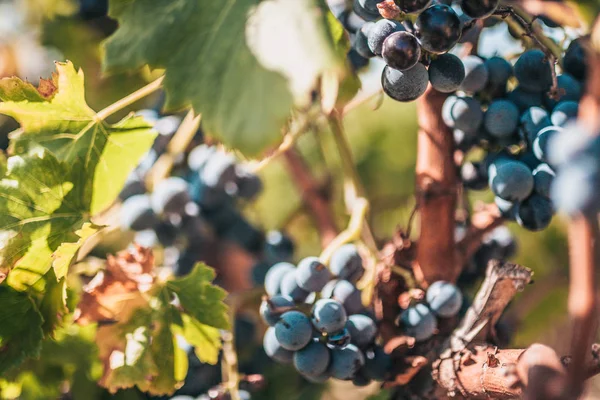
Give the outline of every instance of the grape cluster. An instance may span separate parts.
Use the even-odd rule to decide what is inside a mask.
[[[461,292],[454,284],[443,281],[437,281],[430,285],[426,292],[425,298],[426,302],[412,305],[402,312],[398,317],[397,323],[406,335],[412,337],[418,342],[425,341],[429,339],[436,333],[438,325],[438,318],[450,318],[456,316],[459,312],[461,308],[463,300]]]
[[[331,258],[329,269],[315,257],[304,258],[296,266],[287,262],[276,263],[268,272],[264,281],[267,294],[260,307],[260,313],[264,321],[269,327],[264,335],[263,346],[268,356],[279,363],[292,364],[299,373],[311,382],[324,382],[331,378],[351,381],[358,386],[364,386],[373,380],[382,381],[386,378],[392,360],[375,341],[378,333],[377,325],[362,304],[360,291],[355,285],[364,272],[362,260],[356,246],[349,243],[336,250]],[[302,312],[310,308],[310,313]]]

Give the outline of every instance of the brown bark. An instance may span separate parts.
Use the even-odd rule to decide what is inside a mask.
[[[453,160],[454,143],[451,130],[446,126],[441,117],[441,109],[447,95],[436,91],[430,87],[418,101],[418,118],[419,122],[418,143],[416,170],[416,182],[417,200],[420,216],[420,235],[417,256],[417,267],[421,272],[426,285],[438,280],[456,281],[461,271],[461,266],[455,262],[455,245],[454,241],[456,196],[456,170]]]

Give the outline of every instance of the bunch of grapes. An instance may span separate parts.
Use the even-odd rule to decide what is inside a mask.
[[[290,263],[282,262],[274,265],[267,274],[264,284],[267,294],[260,307],[260,314],[269,327],[264,336],[263,345],[268,356],[280,363],[293,364],[297,371],[311,382],[324,382],[331,378],[351,381],[358,386],[365,386],[373,380],[384,381],[391,368],[391,359],[376,342],[378,329],[375,321],[363,306],[361,300],[361,292],[355,285],[364,273],[363,262],[356,246],[352,244],[342,246],[333,253],[328,269],[317,257],[308,257],[300,261],[297,267]]]

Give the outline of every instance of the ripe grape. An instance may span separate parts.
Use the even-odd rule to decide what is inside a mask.
[[[563,127],[568,121],[577,117],[579,104],[575,101],[560,101],[554,108],[550,117],[552,125]]]
[[[274,327],[277,340],[281,345],[284,348],[291,351],[296,351],[302,349],[311,341],[313,329],[309,318],[299,311],[289,311],[282,314],[279,320]]]
[[[347,346],[342,348],[338,347],[331,350],[331,362],[328,370],[332,377],[341,380],[351,380],[365,364],[365,359],[363,354],[360,349],[351,343]]]
[[[371,28],[368,33],[368,46],[372,53],[381,57],[382,53],[383,44],[387,37],[396,32],[402,31],[406,30],[399,22],[392,20],[383,19],[376,22]]]
[[[191,201],[188,190],[188,184],[184,179],[177,177],[170,177],[158,183],[155,187],[151,197],[152,209],[158,214],[183,214],[184,208],[187,203]]]
[[[371,30],[374,27],[375,23],[371,22],[366,22],[355,35],[353,44],[352,45],[358,54],[363,57],[368,59],[368,58],[374,57],[374,53],[370,50],[368,42],[368,37]]]
[[[486,63],[481,59],[482,58],[472,55],[466,57],[462,60],[465,71],[465,77],[459,89],[470,94],[478,92],[484,89],[488,82],[489,77],[489,73]]]
[[[345,327],[344,329],[336,333],[330,334],[327,337],[327,341],[330,345],[343,347],[347,345],[351,342],[351,337],[350,332]]]
[[[488,182],[488,178],[486,170],[481,163],[468,161],[463,163],[460,169],[460,176],[464,187],[468,189],[475,190],[483,190],[487,188]]]
[[[530,92],[526,90],[521,86],[517,86],[515,89],[508,94],[507,99],[512,102],[518,107],[521,112],[523,112],[531,107],[541,107],[543,104],[542,92]]]
[[[566,125],[559,134],[553,135],[549,141],[548,149],[548,154],[549,164],[553,166],[561,166],[568,163],[580,157],[590,145],[590,140],[591,134],[588,130],[587,126],[576,121]]]
[[[493,136],[500,139],[507,138],[514,134],[517,128],[519,121],[519,111],[516,105],[507,100],[500,99],[492,102],[485,113],[484,120],[485,129]]]
[[[302,374],[310,376],[318,376],[326,372],[330,362],[330,352],[326,345],[316,341],[313,341],[304,348],[294,353],[293,362],[296,370]]]
[[[139,231],[153,228],[158,223],[158,219],[152,208],[150,196],[143,194],[131,196],[122,203],[120,211],[120,225],[122,230],[128,230]]]
[[[289,271],[283,276],[280,289],[282,295],[288,296],[292,298],[295,302],[301,302],[306,300],[310,293],[302,288],[298,285],[297,280],[296,270],[294,269],[293,271]]]
[[[531,231],[537,231],[545,229],[550,223],[554,212],[552,202],[548,199],[535,193],[519,205],[516,214],[516,220],[519,224],[521,226]]]
[[[287,364],[292,363],[294,354],[293,352],[284,348],[277,339],[276,334],[276,328],[272,327],[269,327],[266,332],[263,339],[263,347],[267,355],[274,360],[280,363]]]
[[[443,281],[435,281],[427,290],[426,295],[426,299],[432,311],[438,316],[447,318],[455,316],[459,311],[461,307],[463,298],[459,289],[451,283]]]
[[[532,145],[539,131],[542,129],[552,125],[547,111],[540,107],[531,107],[520,116],[520,136],[530,145]]]
[[[537,136],[533,143],[533,149],[534,153],[538,159],[544,162],[548,162],[548,148],[550,141],[555,136],[561,132],[562,128],[553,126],[549,126],[539,131]]]
[[[368,386],[371,382],[371,378],[370,380],[365,373],[364,368],[361,368],[353,378],[352,381],[353,385],[357,387],[364,387]]]
[[[565,53],[563,60],[564,70],[580,81],[585,80],[587,73],[586,50],[581,44],[583,38],[577,38],[571,42]]]
[[[465,78],[465,68],[461,60],[457,56],[447,53],[449,54],[443,54],[434,59],[430,64],[428,72],[429,74],[429,79],[433,87],[440,92],[445,93],[453,92],[457,90]]]
[[[437,321],[434,315],[428,307],[423,304],[418,304],[410,307],[400,314],[400,323],[405,333],[409,336],[414,337],[417,342],[424,341],[430,338],[435,332],[437,328]]]
[[[312,308],[312,321],[313,325],[319,332],[332,334],[336,333],[344,329],[347,321],[347,315],[342,304],[336,300],[326,299],[319,299]]]
[[[560,101],[573,101],[577,102],[580,100],[582,93],[582,88],[581,83],[569,74],[565,73],[557,76],[557,84],[559,92],[558,96],[559,96],[558,100],[553,99],[549,97],[544,98],[545,102],[548,109],[552,110],[558,103]]]
[[[557,175],[551,188],[551,196],[553,204],[561,211],[573,216],[578,213],[591,214],[596,212],[600,200],[600,196],[598,192],[598,186],[600,182],[598,175],[598,168],[597,161],[588,158],[569,164],[562,167]]]
[[[507,82],[513,74],[513,67],[508,61],[501,57],[494,56],[484,61],[484,63],[487,68],[488,72],[488,80],[489,84],[495,87],[506,89]]]
[[[331,274],[325,265],[323,265],[317,257],[307,257],[299,262],[296,272],[296,279],[299,287],[309,292],[313,292],[320,291],[331,278]]]
[[[330,298],[342,303],[348,315],[356,314],[362,311],[363,308],[361,298],[361,292],[350,282],[346,280],[332,280],[324,287],[321,293],[323,298]]]
[[[479,101],[471,97],[464,97],[450,96],[444,103],[442,109],[442,117],[447,126],[458,129],[468,133],[476,132],[479,128],[483,119],[483,113]]]
[[[367,21],[372,21],[377,19],[381,16],[377,7],[377,4],[383,0],[354,0],[354,12],[362,18]]]
[[[205,144],[201,144],[191,150],[188,156],[187,163],[189,168],[193,171],[199,171],[205,166],[208,161],[217,151],[216,147],[207,145]]]
[[[548,90],[552,84],[552,78],[551,67],[543,51],[536,49],[525,51],[522,55],[521,55],[515,65],[515,75],[519,82],[520,86],[529,91],[536,92],[544,92]]]
[[[416,37],[413,34],[403,31],[393,33],[386,38],[383,44],[382,51],[382,56],[387,65],[392,68],[403,71],[414,67],[419,61],[421,54],[421,48]]]
[[[506,200],[496,196],[494,201],[500,212],[503,217],[511,220],[515,219],[516,215],[516,211],[518,203]]]
[[[522,201],[530,195],[534,186],[534,180],[531,170],[523,163],[519,161],[509,161],[498,164],[495,168],[491,169],[490,176],[490,186],[495,195],[509,201]]]
[[[364,272],[363,262],[356,246],[352,244],[346,244],[337,249],[332,255],[330,262],[330,269],[333,275],[340,279],[343,279],[355,283],[360,279]]]
[[[392,359],[390,355],[386,353],[381,346],[374,346],[372,349],[365,352],[365,366],[363,370],[368,378],[377,381],[385,381],[392,367]]]
[[[236,170],[237,180],[236,178],[237,191],[237,195],[241,198],[248,200],[252,200],[261,192],[263,188],[262,181],[259,176],[247,170],[241,166],[237,164]]]
[[[464,13],[473,18],[485,18],[490,16],[497,8],[499,4],[499,0],[461,0],[460,6]]]
[[[281,284],[285,275],[290,272],[295,271],[295,266],[287,262],[280,262],[273,265],[267,273],[265,279],[265,289],[268,295],[271,296],[281,293]]]
[[[422,47],[426,50],[432,53],[444,53],[450,50],[459,41],[461,34],[461,22],[458,16],[451,7],[444,5],[436,4],[423,11],[418,17],[415,23],[416,32]]]
[[[365,315],[359,314],[348,316],[348,320],[346,324],[346,328],[350,334],[351,342],[360,348],[363,348],[371,344],[374,340],[377,334],[377,325],[373,319]]]
[[[265,247],[264,251],[267,259],[274,262],[287,261],[292,258],[295,248],[294,243],[291,238],[281,231],[273,230],[267,232],[265,240]]]
[[[293,299],[289,297],[280,295],[276,295],[272,297],[263,300],[260,307],[259,312],[262,318],[268,325],[273,326],[276,324],[282,314],[293,309],[295,305]]]
[[[552,183],[555,177],[555,174],[551,167],[547,164],[543,163],[533,170],[534,184],[534,189],[536,193],[546,198],[550,198],[550,192]]]
[[[415,100],[423,94],[426,90],[429,82],[427,70],[423,64],[417,63],[413,68],[404,71],[400,71],[386,66],[383,71],[381,80],[383,89],[386,94],[397,101],[407,102]]]
[[[146,193],[146,189],[144,181],[142,177],[135,171],[128,176],[123,188],[119,194],[119,200],[123,201],[135,195],[140,195]]]
[[[418,13],[424,10],[431,4],[431,0],[395,0],[395,4],[405,13]]]
[[[228,184],[236,181],[236,166],[235,157],[231,154],[221,152],[217,152],[208,160],[200,172],[200,176],[202,180],[207,187],[216,188],[224,190]]]

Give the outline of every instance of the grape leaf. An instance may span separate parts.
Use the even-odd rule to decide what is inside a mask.
[[[90,200],[89,212],[94,215],[108,207],[116,198],[129,174],[148,150],[152,144],[156,135],[149,125],[140,117],[128,117],[113,125],[106,123],[87,105],[85,98],[83,72],[75,69],[72,63],[56,63],[57,73],[51,81],[43,80],[38,88],[18,78],[7,78],[0,80],[0,113],[8,115],[16,119],[21,124],[21,133],[16,136],[14,148],[17,153],[26,151],[35,145],[39,145],[51,151],[59,161],[72,165],[76,163],[80,164],[82,189]]]
[[[43,336],[42,326],[43,320],[30,297],[25,292],[19,292],[4,283],[0,287],[0,338],[0,374],[11,368],[20,364],[25,358],[37,356],[41,347],[41,343]]]
[[[182,327],[175,325],[173,330],[183,336],[188,343],[194,347],[195,353],[200,361],[208,364],[215,365],[218,361],[219,352],[222,346],[220,333],[218,329],[205,325],[186,314],[182,314],[182,319],[183,323]]]
[[[66,292],[67,288],[66,283],[66,278],[58,279],[57,278],[52,267],[44,276],[45,286],[43,292],[39,295],[40,299],[38,303],[38,308],[44,320],[42,328],[45,333],[52,333],[62,320],[64,316],[68,311],[66,304]]]
[[[101,227],[90,223],[84,223],[81,229],[80,229],[74,233],[80,238],[76,243],[68,242],[62,243],[53,254],[53,268],[56,274],[57,279],[60,279],[67,275],[68,269],[75,260],[79,249],[88,238],[98,232]]]
[[[226,292],[222,289],[212,284],[215,277],[215,273],[213,269],[202,263],[197,263],[192,271],[188,275],[178,279],[171,280],[166,283],[166,287],[173,293],[177,295],[181,306],[185,312],[201,323],[209,326],[221,329],[229,329],[230,325],[228,318],[228,308],[223,301],[226,296]]]

